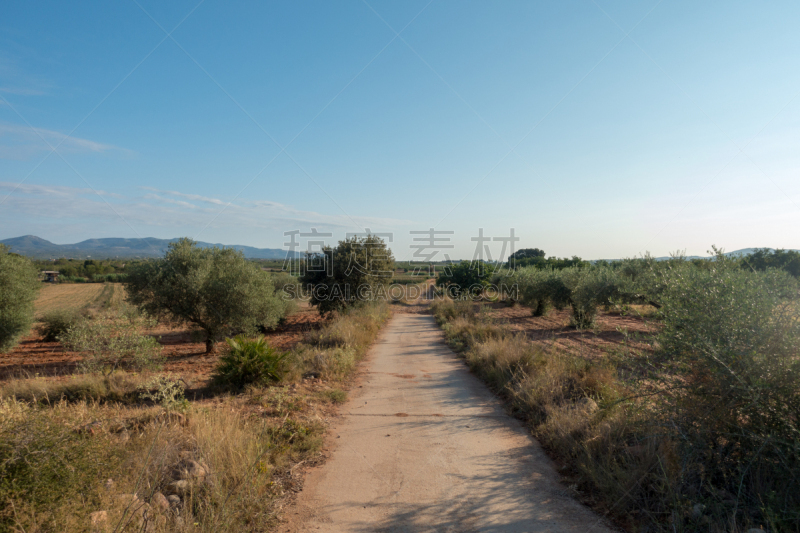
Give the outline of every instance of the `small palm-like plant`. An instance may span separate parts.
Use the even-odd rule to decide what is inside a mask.
[[[225,355],[221,356],[216,371],[216,380],[220,383],[241,387],[251,383],[261,383],[281,380],[283,373],[283,362],[290,352],[279,352],[270,346],[264,337],[250,339],[243,335],[239,335],[233,338],[226,339],[229,349]]]

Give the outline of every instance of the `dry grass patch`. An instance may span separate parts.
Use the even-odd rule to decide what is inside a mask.
[[[62,402],[43,408],[12,400],[3,400],[0,428],[0,495],[5,507],[0,515],[1,529],[27,531],[169,531],[269,531],[276,523],[276,503],[295,486],[292,466],[316,454],[322,444],[323,425],[300,414],[278,418],[264,418],[242,409],[241,400],[230,398],[212,406],[195,406],[180,414],[157,408],[135,408],[84,402]]]
[[[95,302],[107,286],[113,286],[114,284],[85,283],[81,284],[44,284],[40,290],[37,298],[35,302],[35,311],[37,316],[42,315],[51,311],[62,310],[78,310],[88,306]]]
[[[128,403],[136,399],[135,393],[144,380],[141,376],[120,372],[106,376],[95,374],[84,374],[72,375],[57,380],[41,377],[30,377],[7,380],[0,388],[0,398],[17,400],[31,403],[56,404],[63,400],[70,402],[81,400],[100,402],[118,401]]]
[[[352,309],[338,316],[318,330],[307,333],[303,341],[294,349],[294,376],[302,375],[332,379],[342,379],[348,376],[365,354],[367,349],[376,337],[380,329],[391,315],[388,305],[384,301],[370,305],[366,305]]]
[[[161,373],[135,374],[118,370],[106,376],[91,373],[56,379],[25,377],[6,381],[0,389],[0,531],[51,532],[143,531],[164,532],[273,531],[278,523],[280,509],[302,484],[300,465],[319,462],[326,420],[336,404],[346,401],[345,382],[390,314],[387,305],[358,307],[333,319],[290,351],[281,381],[273,384],[253,384],[237,389],[235,396],[217,387],[200,391],[205,398],[190,401],[183,397],[185,388],[178,376]]]

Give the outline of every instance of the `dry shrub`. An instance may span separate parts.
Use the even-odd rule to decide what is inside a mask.
[[[447,339],[451,347],[458,351],[466,350],[492,339],[499,339],[509,335],[505,328],[494,323],[483,314],[474,315],[459,315],[442,325]]]
[[[384,302],[379,302],[372,304],[365,304],[342,313],[320,329],[307,333],[304,343],[313,346],[328,348],[332,347],[353,348],[362,353],[374,339],[380,328],[390,316],[388,305]]]
[[[135,392],[141,382],[141,378],[124,372],[119,372],[108,376],[96,374],[70,375],[66,380],[41,377],[14,379],[7,381],[0,389],[0,398],[12,398],[27,402],[37,402],[45,404],[57,403],[62,400],[71,401],[95,401],[99,402],[114,401],[128,402],[135,400]]]
[[[470,300],[462,300],[454,301],[449,298],[443,298],[435,301],[431,304],[431,310],[438,323],[442,325],[460,317],[472,317],[475,313],[475,306]]]
[[[302,369],[308,372],[318,373],[322,377],[329,379],[346,377],[354,368],[357,362],[357,354],[355,348],[348,348],[334,347],[325,349],[308,348],[297,352],[297,361]]]
[[[0,413],[0,530],[36,532],[63,531],[92,531],[90,513],[106,510],[109,531],[175,531],[179,532],[268,531],[275,526],[275,503],[283,494],[283,481],[291,478],[289,467],[317,452],[322,442],[323,428],[320,423],[288,418],[268,419],[246,415],[227,400],[217,407],[192,410],[181,416],[158,408],[137,409],[83,402],[35,406],[14,400],[1,400]],[[167,495],[175,492],[173,482],[179,477],[176,466],[191,459],[204,467],[205,475],[192,481],[182,499],[181,506],[162,513],[152,509],[143,514],[157,492]],[[125,495],[136,494],[137,500],[123,499]],[[143,526],[143,517],[148,517],[148,525]]]
[[[303,342],[294,349],[295,368],[293,373],[294,377],[311,372],[329,379],[341,379],[350,374],[376,337],[380,329],[390,316],[390,311],[386,302],[377,302],[350,309],[334,318],[321,329],[307,333]]]
[[[519,335],[492,336],[483,342],[476,342],[472,339],[473,347],[465,353],[465,357],[470,367],[484,377],[494,389],[500,389],[513,382],[517,382],[533,369],[539,351]],[[462,323],[458,329],[464,330],[468,325]],[[471,333],[468,338],[474,339]]]
[[[654,523],[660,521],[670,512],[674,488],[672,483],[677,467],[674,451],[667,438],[652,436],[650,423],[643,408],[623,398],[627,391],[619,384],[614,366],[589,361],[553,350],[544,350],[534,345],[523,335],[515,335],[480,314],[469,316],[457,316],[445,322],[443,328],[450,344],[461,352],[472,369],[510,402],[518,413],[529,421],[534,433],[544,446],[568,464],[571,479],[577,487],[592,494],[596,504],[625,522],[640,513],[638,517],[651,516]]]

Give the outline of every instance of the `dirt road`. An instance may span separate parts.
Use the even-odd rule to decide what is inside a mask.
[[[493,532],[609,532],[598,517],[567,495],[546,455],[519,422],[505,415],[499,401],[470,373],[465,365],[443,343],[442,334],[430,315],[400,313],[392,319],[371,351],[363,384],[344,407],[341,417],[332,429],[334,447],[330,458],[323,466],[310,472],[298,501],[299,521],[292,526],[293,531],[350,532]]]

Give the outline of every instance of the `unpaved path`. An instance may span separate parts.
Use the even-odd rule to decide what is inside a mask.
[[[349,532],[493,532],[609,532],[597,516],[567,495],[550,461],[521,424],[504,413],[500,403],[443,342],[442,334],[430,315],[397,314],[391,320],[372,349],[363,386],[344,407],[339,421],[332,429],[333,453],[323,466],[310,472],[299,498],[293,531]]]

